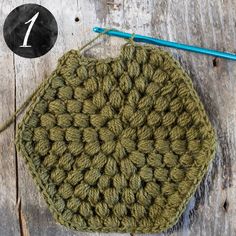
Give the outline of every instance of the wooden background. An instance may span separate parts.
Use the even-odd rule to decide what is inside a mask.
[[[121,30],[143,34],[161,38],[225,51],[236,52],[236,0],[113,0],[44,0],[40,1],[6,0],[0,0],[0,9],[0,121],[4,121],[32,92],[35,87],[55,68],[58,57],[71,48],[78,48],[96,35],[91,30],[93,26],[116,27]],[[178,224],[166,232],[159,235],[184,236],[236,236],[236,62],[180,51],[170,50],[181,62],[192,78],[196,89],[206,109],[212,123],[217,130],[218,140],[217,155],[198,191],[192,199]],[[21,157],[17,155],[13,144],[15,129],[14,124],[4,132],[0,134],[0,236],[70,236],[74,235],[89,236],[93,234],[70,231],[55,223],[50,214],[43,199],[38,192]],[[17,6],[29,2],[34,2],[42,5],[49,9],[55,16],[59,27],[58,39],[53,49],[43,57],[32,59],[24,59],[13,54],[5,44],[2,34],[2,26],[7,15]],[[116,56],[124,40],[115,38],[99,39],[89,53],[97,57]],[[123,234],[109,234],[116,236]],[[79,21],[74,21],[77,16]],[[102,236],[103,234],[95,233]]]

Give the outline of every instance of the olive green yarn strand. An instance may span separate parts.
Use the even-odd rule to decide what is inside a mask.
[[[99,38],[104,35],[109,31],[112,30],[116,30],[112,28],[109,28],[100,33],[95,37],[87,43],[81,47],[79,48],[79,52],[80,52],[88,46],[90,45]]]
[[[6,129],[15,121],[18,116],[27,106],[31,101],[31,100],[38,91],[40,88],[39,86],[26,100],[10,117],[4,122],[0,126],[0,133],[1,133]]]

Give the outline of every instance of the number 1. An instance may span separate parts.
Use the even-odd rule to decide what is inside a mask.
[[[39,12],[37,12],[31,19],[24,23],[27,24],[30,22],[31,22],[28,28],[23,41],[23,45],[19,46],[22,47],[31,47],[31,45],[26,44],[28,43],[28,39],[32,28],[34,23],[35,23],[36,20],[39,14]]]

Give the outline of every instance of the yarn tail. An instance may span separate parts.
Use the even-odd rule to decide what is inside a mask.
[[[34,96],[37,92],[39,88],[37,88],[27,99],[11,116],[2,124],[0,126],[0,133],[1,133],[6,129],[13,123],[14,123],[14,122],[18,116],[27,106],[31,101]]]
[[[109,31],[112,30],[116,30],[112,28],[108,28],[104,30],[104,31],[100,33],[95,37],[87,43],[80,48],[79,50],[80,52],[88,46],[90,45],[96,40],[100,37],[104,35]]]

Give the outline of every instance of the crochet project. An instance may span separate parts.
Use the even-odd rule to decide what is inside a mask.
[[[80,50],[70,50],[61,57],[55,70],[41,85],[33,97],[31,103],[18,127],[16,141],[17,149],[23,156],[32,175],[56,221],[69,228],[81,231],[158,233],[165,230],[177,222],[204,175],[210,162],[214,156],[215,146],[215,134],[197,94],[193,87],[191,80],[178,63],[169,53],[153,46],[137,44],[130,40],[123,45],[119,56],[114,58],[98,59],[84,56]]]

